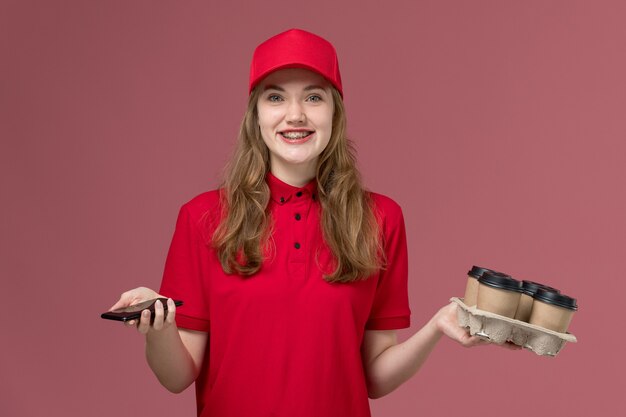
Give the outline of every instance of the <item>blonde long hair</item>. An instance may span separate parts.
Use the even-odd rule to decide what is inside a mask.
[[[333,128],[329,143],[318,159],[316,179],[321,210],[321,223],[324,239],[335,257],[334,271],[323,278],[329,282],[350,282],[367,278],[383,267],[384,259],[378,222],[371,197],[363,187],[356,165],[353,146],[346,136],[346,120],[342,97],[336,89],[331,88],[334,105]],[[213,235],[212,242],[224,271],[247,276],[253,275],[260,269],[264,259],[264,248],[271,234],[272,222],[268,207],[270,191],[265,179],[270,167],[269,152],[262,138],[258,122],[257,103],[261,90],[257,87],[249,96],[247,109],[240,128],[237,145],[234,155],[227,167],[222,188],[222,218]]]

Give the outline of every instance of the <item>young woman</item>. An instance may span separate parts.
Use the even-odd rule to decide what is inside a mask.
[[[328,41],[302,30],[289,30],[268,40],[256,48],[251,67],[249,100],[235,152],[221,189],[199,195],[181,208],[166,264],[160,295],[144,287],[125,292],[112,310],[161,296],[169,297],[167,314],[158,302],[153,325],[147,309],[135,325],[146,337],[146,359],[161,383],[172,392],[181,392],[195,381],[198,415],[238,417],[264,416],[361,417],[370,416],[368,399],[386,395],[415,374],[444,333],[466,346],[482,343],[457,325],[454,303],[442,308],[423,328],[403,343],[397,342],[396,329],[410,326],[407,290],[407,255],[405,229],[401,210],[395,202],[382,195],[364,191],[346,135],[342,85],[335,50]],[[177,311],[171,298],[184,300],[185,305]]]

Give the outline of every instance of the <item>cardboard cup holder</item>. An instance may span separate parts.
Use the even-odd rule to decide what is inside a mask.
[[[521,321],[478,309],[474,306],[467,306],[462,298],[453,297],[449,300],[459,305],[457,315],[459,326],[469,329],[471,335],[483,338],[497,344],[502,344],[508,341],[532,351],[538,355],[555,357],[568,341],[574,343],[578,341],[573,334],[557,332]]]

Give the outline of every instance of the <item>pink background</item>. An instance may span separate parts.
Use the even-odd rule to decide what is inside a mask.
[[[195,415],[193,389],[177,396],[162,389],[143,360],[143,338],[123,326],[98,318],[124,290],[140,285],[157,288],[179,205],[215,185],[230,153],[245,104],[249,60],[256,43],[292,26],[310,30],[330,39],[339,51],[351,134],[357,145],[360,164],[368,187],[396,199],[405,211],[411,259],[412,333],[452,296],[462,296],[466,272],[473,263],[501,270],[519,278],[544,282],[578,298],[580,308],[569,330],[579,338],[553,359],[492,347],[465,349],[448,340],[442,341],[419,375],[388,396],[372,402],[373,416],[534,415],[557,416],[616,415],[626,404],[619,382],[625,370],[622,296],[625,292],[626,204],[626,80],[626,4],[621,1],[329,1],[301,2],[266,0],[261,2],[53,1],[3,0],[0,7],[0,166],[1,196],[0,263],[3,325],[0,360],[0,416],[66,416]]]

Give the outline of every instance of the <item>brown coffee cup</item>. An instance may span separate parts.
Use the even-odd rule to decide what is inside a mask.
[[[518,306],[521,294],[521,283],[508,275],[496,272],[486,272],[478,280],[479,286],[477,300],[477,309],[486,311],[510,318],[514,317]]]
[[[491,270],[486,268],[476,266],[472,266],[472,269],[467,273],[468,277],[466,285],[464,298],[463,300],[464,304],[470,307],[477,305],[478,283],[478,279],[486,272],[495,272]]]
[[[544,289],[559,293],[559,290],[542,284],[538,283],[532,281],[524,280],[521,286],[522,292],[519,303],[518,308],[515,314],[514,318],[521,321],[528,322],[530,318],[534,302],[534,296],[538,289]]]
[[[562,333],[566,332],[573,317],[578,308],[576,299],[567,296],[556,292],[543,289],[539,289],[534,296],[534,301],[529,323],[535,325],[557,332]]]

